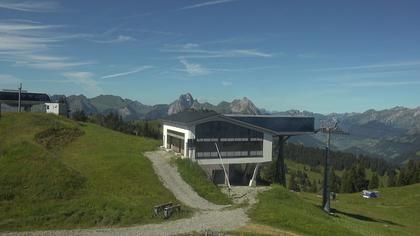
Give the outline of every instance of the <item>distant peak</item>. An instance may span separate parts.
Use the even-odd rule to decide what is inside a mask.
[[[190,100],[192,101],[193,99],[193,95],[192,97],[191,93],[187,92],[186,94],[181,94],[179,98],[181,99]]]

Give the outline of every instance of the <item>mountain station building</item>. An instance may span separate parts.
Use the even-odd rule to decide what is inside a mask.
[[[162,120],[163,124],[163,147],[167,149],[176,152],[184,158],[188,158],[198,163],[212,179],[216,183],[231,182],[241,184],[255,185],[258,171],[260,164],[268,163],[273,160],[273,155],[278,155],[280,161],[284,162],[282,155],[282,147],[284,142],[289,136],[301,135],[314,132],[314,117],[286,117],[263,115],[232,115],[220,114],[213,111],[204,111],[186,110],[181,112],[167,117]],[[283,176],[285,171],[283,168]]]
[[[66,104],[58,102],[52,102],[50,96],[44,93],[34,93],[23,90],[19,92],[19,90],[4,90],[4,89],[0,91],[0,112],[15,112],[19,111],[19,105],[20,107],[20,111],[25,112],[39,112],[50,113],[58,115],[67,116],[67,112],[68,108]]]

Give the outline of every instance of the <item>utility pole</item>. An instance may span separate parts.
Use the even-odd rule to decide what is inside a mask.
[[[21,112],[21,99],[22,87],[22,83],[20,83],[18,94],[18,112]]]
[[[330,213],[330,198],[329,177],[331,172],[330,161],[330,156],[329,158],[330,150],[331,134],[348,134],[340,129],[338,126],[338,121],[334,118],[333,124],[329,126],[330,125],[326,125],[315,131],[317,132],[321,132],[326,134],[325,160],[324,169],[324,175],[323,192],[322,207],[325,212]]]

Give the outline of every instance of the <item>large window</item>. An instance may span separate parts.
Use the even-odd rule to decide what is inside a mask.
[[[196,148],[196,159],[205,159],[218,158],[218,156],[215,144],[216,142],[222,158],[254,157],[263,157],[263,133],[226,122],[220,121],[213,121],[197,125],[195,130],[196,134],[195,146]]]
[[[199,138],[259,138],[263,139],[263,133],[256,131],[237,125],[226,122],[220,121],[212,121],[201,124],[197,125],[195,131],[197,140]]]

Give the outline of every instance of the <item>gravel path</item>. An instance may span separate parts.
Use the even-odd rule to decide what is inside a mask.
[[[196,209],[207,210],[215,210],[220,209],[226,207],[226,206],[214,204],[199,196],[182,178],[179,174],[175,166],[171,166],[169,162],[171,155],[170,153],[163,151],[155,151],[153,152],[146,152],[145,155],[147,157],[152,161],[155,172],[159,177],[164,186],[170,190],[174,194],[176,198],[184,204],[188,206]]]
[[[197,213],[191,218],[172,221],[160,224],[153,224],[121,228],[86,229],[70,230],[62,230],[42,231],[15,233],[4,234],[7,235],[26,235],[30,236],[53,235],[61,236],[74,235],[84,235],[88,236],[105,235],[125,235],[129,236],[133,235],[150,236],[169,235],[184,234],[192,232],[202,232],[207,229],[211,229],[213,231],[228,231],[237,229],[245,225],[248,220],[248,218],[243,209],[234,209],[236,210],[216,211],[208,211]]]

